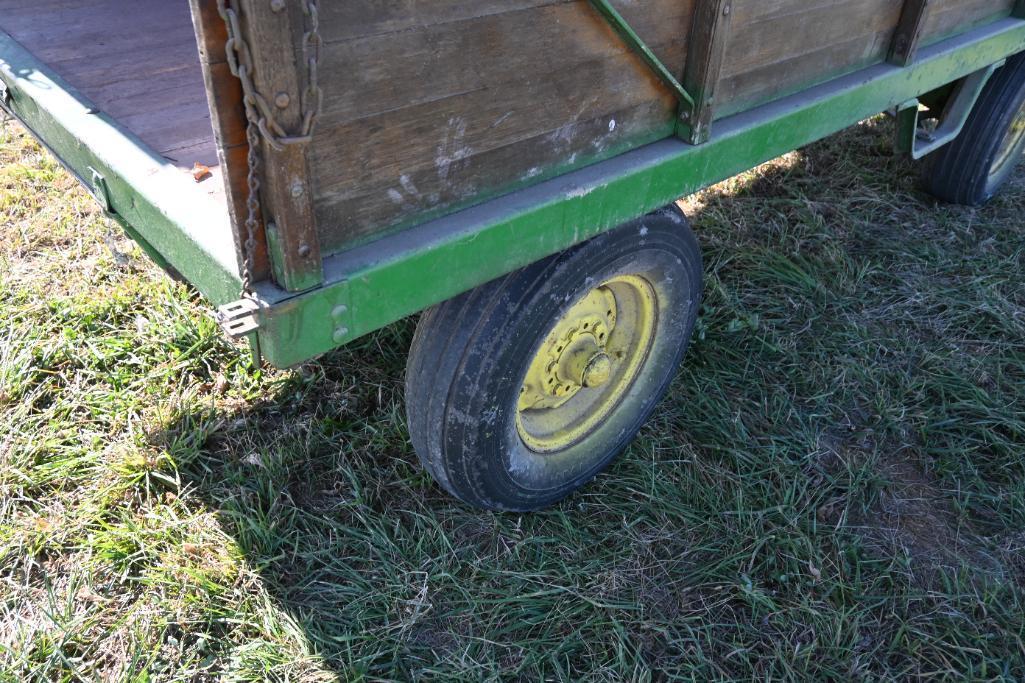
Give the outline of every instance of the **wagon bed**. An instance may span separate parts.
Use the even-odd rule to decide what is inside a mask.
[[[5,31],[109,116],[139,137],[144,144],[168,161],[187,172],[197,162],[216,169],[218,162],[202,68],[197,51],[190,11],[186,3],[153,0],[137,0],[127,12],[125,3],[112,0],[92,0],[72,3],[65,0],[40,0],[32,3],[0,2],[0,23]],[[211,182],[204,188],[214,192],[221,183]]]
[[[465,369],[488,355],[474,344],[541,334],[539,355],[494,390],[521,389],[520,397],[492,397],[497,404],[515,403],[520,440],[500,453],[576,448],[576,439],[523,426],[541,410],[562,410],[563,401],[604,385],[641,386],[614,374],[649,363],[647,353],[615,357],[608,345],[630,327],[641,346],[662,333],[644,322],[676,320],[681,354],[700,301],[699,252],[682,215],[668,208],[676,199],[889,109],[898,115],[899,147],[915,157],[934,155],[933,193],[952,201],[977,202],[990,197],[1025,147],[1025,60],[1025,0],[508,0],[190,0],[142,0],[127,6],[110,0],[0,0],[0,101],[54,152],[154,259],[192,283],[218,307],[221,324],[276,366],[288,366],[315,357],[405,316],[436,306],[422,319],[410,363],[410,429],[419,454],[445,488],[486,508],[529,509],[556,499],[595,474],[577,473],[540,497],[491,498],[475,488],[485,477],[474,441],[450,442],[442,423],[461,434],[470,415],[481,416],[479,439],[492,438],[493,405],[450,408],[479,394]],[[480,303],[500,282],[518,282],[546,264],[642,253],[657,235],[677,264],[645,262],[650,276],[612,275],[577,303],[533,321],[525,304],[501,307],[520,328],[467,336],[499,303]],[[669,385],[647,386],[644,399],[622,393],[580,424],[598,431],[620,406],[659,397]],[[641,424],[635,420],[590,449],[599,454],[622,447]],[[543,470],[551,460],[529,458],[500,476]],[[564,295],[554,290],[537,311]],[[211,171],[195,179],[196,163]]]

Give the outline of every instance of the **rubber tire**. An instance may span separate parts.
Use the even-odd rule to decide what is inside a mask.
[[[1015,166],[1013,162],[999,175],[990,179],[990,172],[1010,126],[1025,103],[1025,52],[1008,59],[1006,64],[993,74],[976,103],[963,131],[955,140],[929,156],[923,177],[924,189],[938,199],[953,204],[977,206],[989,201],[1008,180]],[[1014,154],[1020,157],[1025,148],[1025,137]]]
[[[701,297],[702,267],[699,246],[682,211],[672,205],[432,308],[422,316],[413,340],[406,373],[406,411],[412,443],[425,467],[445,490],[470,505],[492,510],[531,511],[552,505],[590,481],[630,444],[668,389],[685,352],[697,317]],[[516,429],[516,410],[521,382],[546,333],[577,300],[610,277],[641,272],[656,292],[659,318],[647,362],[619,405],[598,429],[561,452],[541,455],[526,448]]]

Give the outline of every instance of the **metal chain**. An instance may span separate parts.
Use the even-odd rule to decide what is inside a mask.
[[[307,74],[306,87],[300,95],[302,117],[299,131],[290,135],[274,117],[274,108],[256,89],[253,79],[253,62],[251,49],[244,39],[238,10],[228,5],[228,0],[217,0],[218,10],[227,27],[226,56],[230,72],[240,80],[243,92],[243,100],[247,121],[247,138],[249,149],[247,158],[248,170],[247,186],[248,192],[244,240],[244,257],[242,277],[242,297],[252,295],[252,281],[255,264],[256,236],[260,211],[260,166],[259,147],[261,139],[276,151],[282,151],[286,146],[304,144],[311,142],[316,122],[323,106],[323,92],[319,84],[318,68],[321,44],[318,7],[315,0],[302,0],[306,24],[302,45]]]
[[[244,226],[244,257],[242,271],[241,296],[245,297],[253,293],[252,286],[253,272],[255,268],[256,234],[259,220],[260,208],[259,192],[261,183],[259,173],[260,162],[259,149],[260,139],[257,127],[250,123],[247,127],[246,133],[248,145],[247,163],[248,167],[247,184],[248,193],[247,202],[247,214]]]

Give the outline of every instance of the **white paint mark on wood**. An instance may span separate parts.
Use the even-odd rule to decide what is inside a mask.
[[[473,148],[464,144],[467,128],[466,120],[456,117],[450,119],[443,136],[442,141],[437,150],[435,165],[439,177],[443,182],[448,179],[452,165],[457,162],[471,157],[474,152]]]
[[[404,174],[400,176],[400,183],[407,194],[417,197],[421,194],[409,176]]]

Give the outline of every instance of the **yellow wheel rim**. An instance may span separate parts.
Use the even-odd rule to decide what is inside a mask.
[[[648,356],[654,339],[658,313],[655,291],[646,279],[633,275],[614,278],[594,289],[573,305],[547,333],[523,380],[517,409],[517,429],[524,444],[536,453],[551,453],[561,451],[579,442],[600,426],[625,397],[637,378]]]
[[[1015,152],[1019,151],[1019,144],[1025,135],[1025,106],[1023,106],[1014,119],[997,153],[989,177],[998,176],[1009,164],[1018,162]]]

